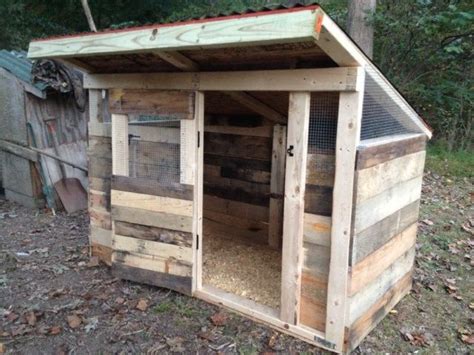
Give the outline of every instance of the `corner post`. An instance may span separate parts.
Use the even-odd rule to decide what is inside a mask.
[[[112,174],[114,175],[129,176],[129,157],[128,134],[128,115],[118,114],[112,114],[111,118],[112,120]]]
[[[360,138],[365,71],[361,66],[357,72],[358,92],[340,92],[336,147],[336,169],[333,196],[331,239],[331,249],[327,296],[326,333],[326,340],[335,344],[335,351],[343,351],[344,343],[347,310],[348,306],[347,297],[347,290],[349,278],[349,256],[354,182],[356,153]]]

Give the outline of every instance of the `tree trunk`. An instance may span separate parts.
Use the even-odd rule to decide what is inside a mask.
[[[97,29],[94,22],[89,5],[88,4],[88,0],[81,0],[84,11],[86,17],[91,31],[96,32],[97,32]]]
[[[376,0],[348,0],[348,6],[347,29],[348,33],[351,37],[365,53],[368,57],[372,59],[373,53],[373,47],[374,29],[370,19],[372,14],[375,13],[376,7]]]

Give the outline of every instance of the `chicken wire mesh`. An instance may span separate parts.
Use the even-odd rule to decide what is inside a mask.
[[[395,96],[391,96],[383,89],[389,86],[372,67],[366,68],[365,85],[361,129],[361,140],[371,139],[385,136],[420,132],[420,129],[413,120],[402,108],[405,104],[400,97]]]
[[[308,153],[319,155],[334,155],[336,146],[339,93],[326,92],[316,92],[311,94],[309,131],[308,142]],[[319,171],[332,171],[334,168],[333,164],[328,164],[327,159],[317,159],[310,162],[317,165],[315,168]]]
[[[133,118],[132,116],[129,125],[129,158],[128,165],[130,177],[153,181],[157,181],[163,185],[169,185],[180,182],[180,120],[160,122],[155,120],[144,121],[142,116],[140,121]],[[146,137],[132,134],[135,130],[131,129],[132,126],[140,127],[140,132],[146,130],[153,134]]]

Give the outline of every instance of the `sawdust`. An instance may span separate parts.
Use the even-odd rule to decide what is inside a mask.
[[[277,309],[280,305],[281,271],[281,252],[273,250],[263,245],[245,243],[239,240],[227,238],[225,236],[214,233],[205,227],[203,245],[203,283],[208,284],[226,291],[246,298],[261,304]]]

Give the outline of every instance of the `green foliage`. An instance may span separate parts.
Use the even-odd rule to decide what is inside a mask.
[[[474,9],[471,2],[467,0],[377,0],[376,14],[368,19],[375,27],[374,61],[423,117],[434,129],[434,137],[449,150],[473,150],[473,130],[472,109],[474,97],[472,70]],[[168,22],[243,11],[250,8],[258,9],[264,6],[273,6],[290,1],[284,0],[88,0],[98,29],[119,28],[151,23]],[[0,48],[15,49],[26,49],[30,40],[47,36],[89,31],[80,0],[2,0],[0,7],[0,25],[4,30],[0,34]],[[344,28],[347,12],[347,0],[320,0],[321,6]]]
[[[472,152],[463,150],[449,151],[443,142],[438,141],[433,144],[428,145],[426,164],[426,170],[431,171],[443,176],[474,179],[474,155]]]

